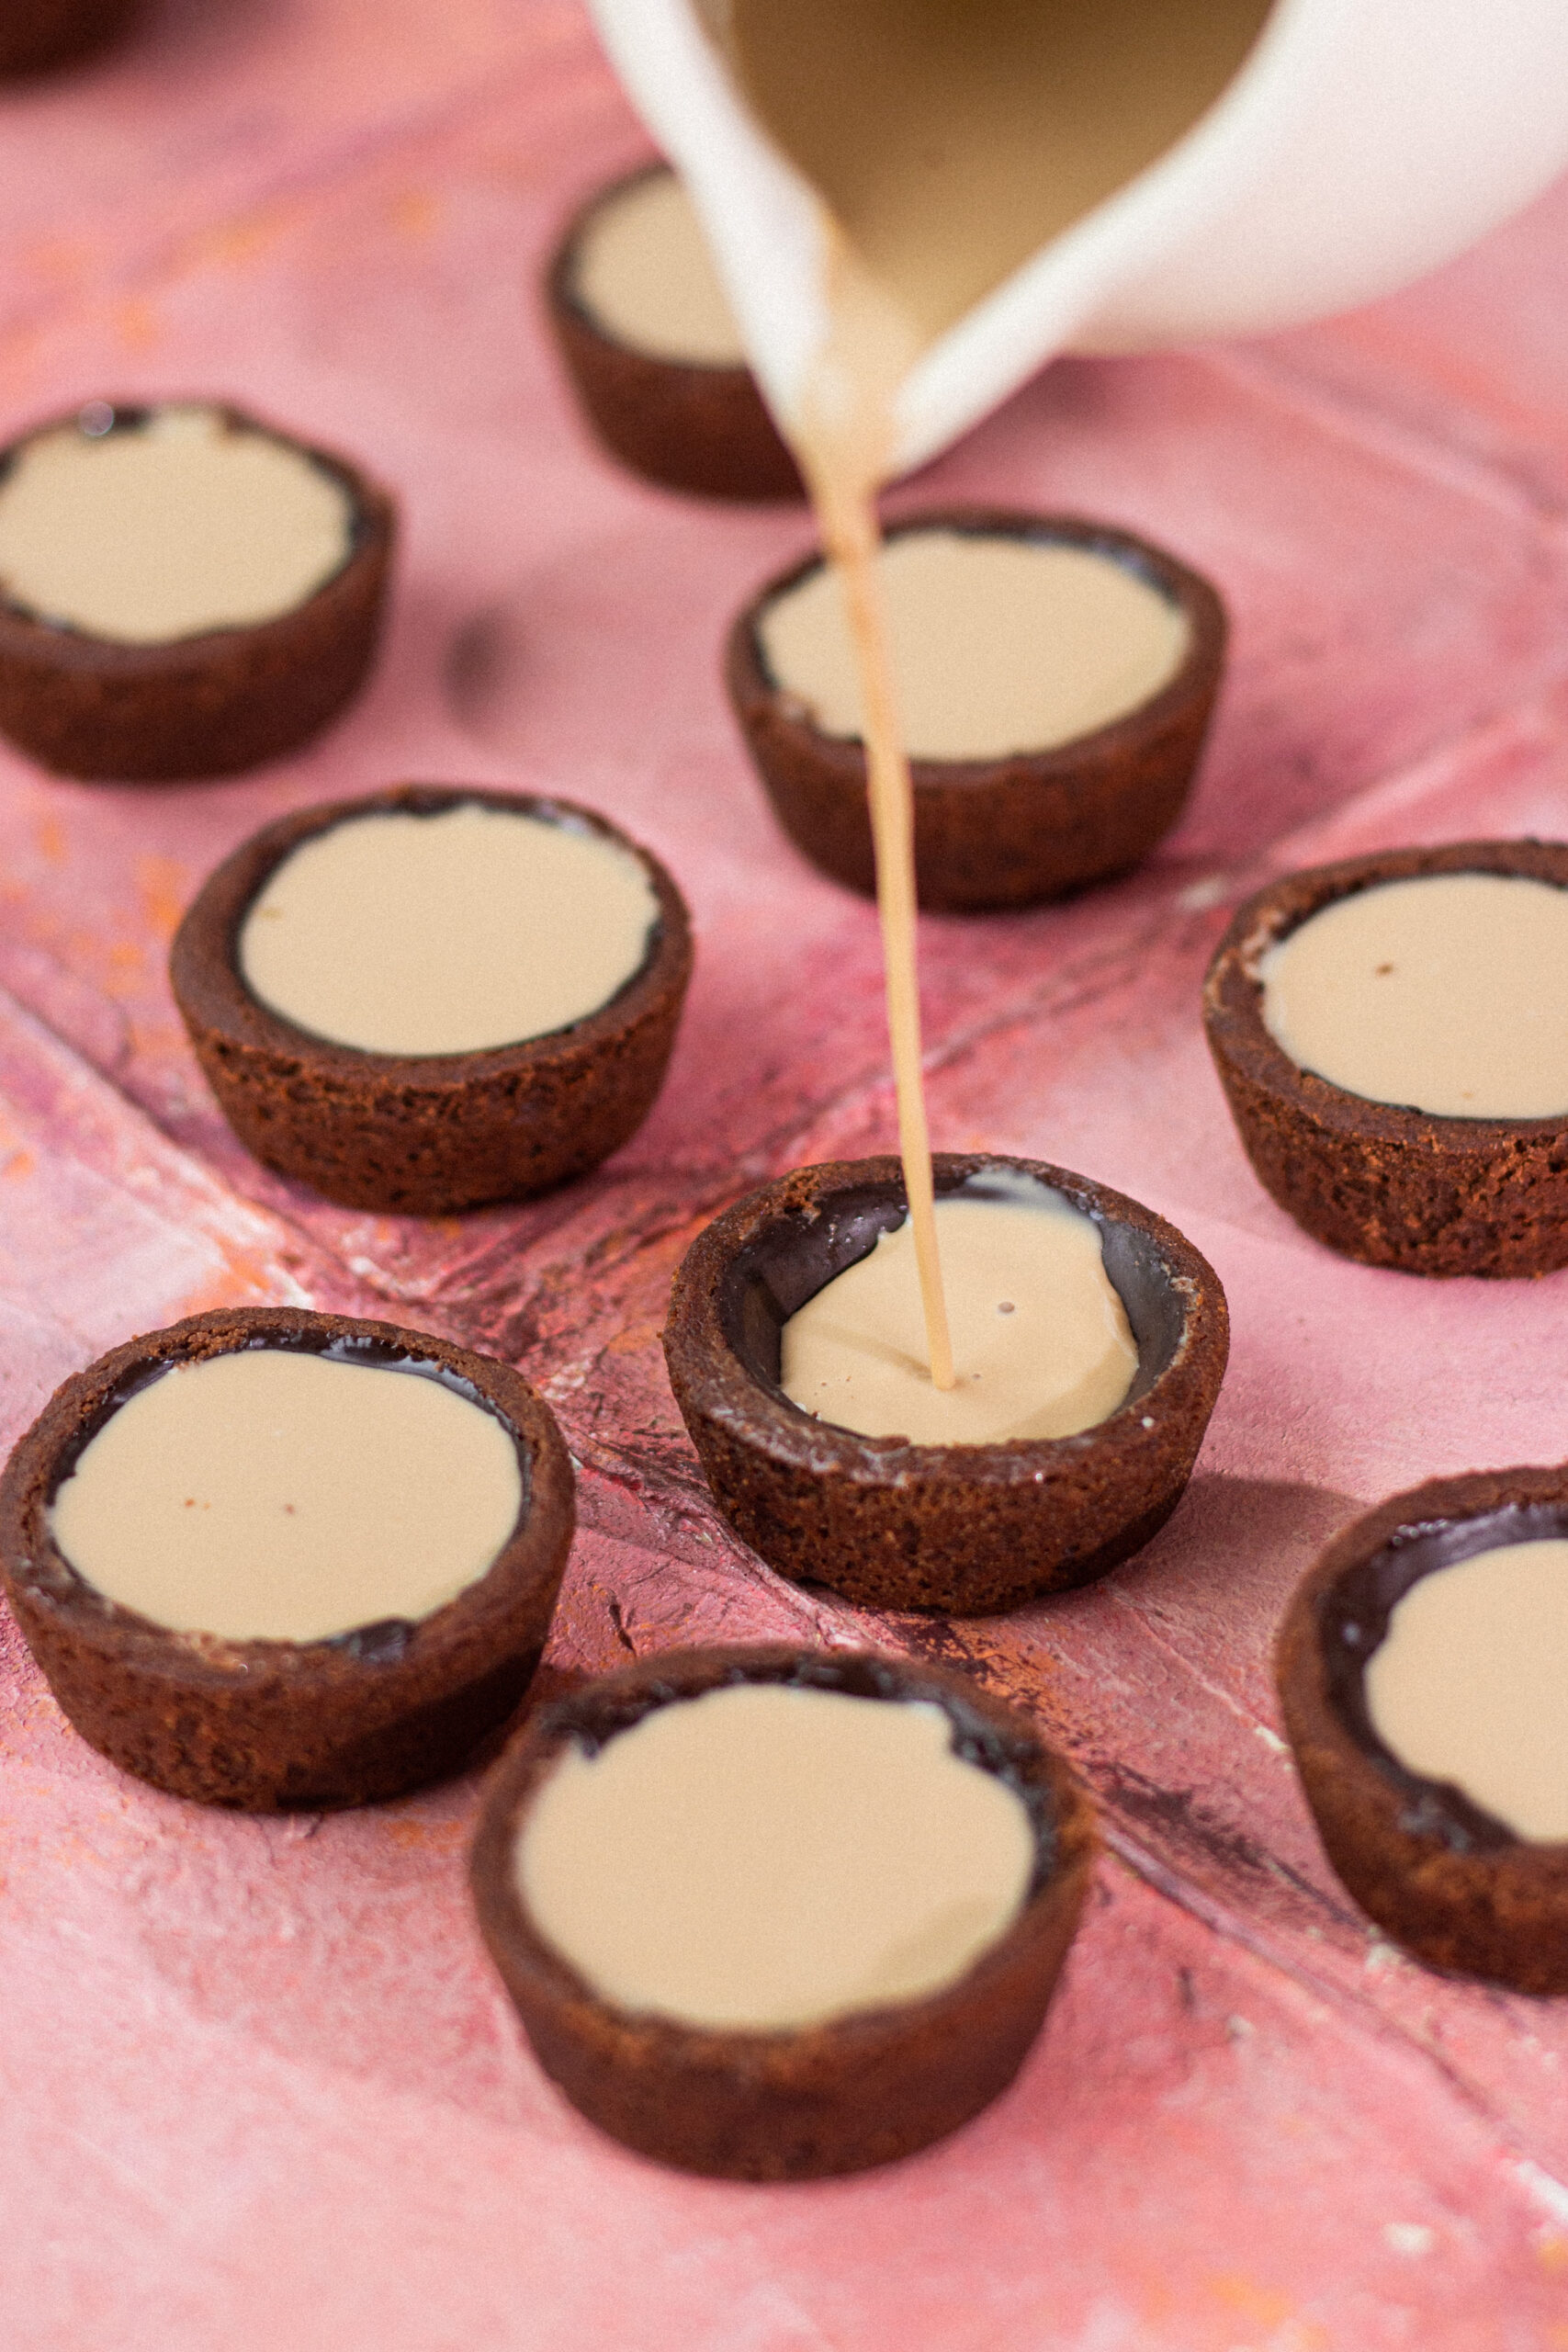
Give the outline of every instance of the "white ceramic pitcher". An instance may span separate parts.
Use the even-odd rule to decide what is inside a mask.
[[[1275,329],[1370,300],[1434,267],[1538,193],[1568,160],[1568,0],[1279,0],[1257,46],[1216,105],[1163,156],[1030,259],[924,352],[901,389],[893,472],[931,457],[1059,351],[1122,351]],[[823,214],[812,189],[750,119],[699,22],[693,0],[590,0],[608,52],[656,138],[690,184],[761,384],[777,413],[789,414],[826,328]]]

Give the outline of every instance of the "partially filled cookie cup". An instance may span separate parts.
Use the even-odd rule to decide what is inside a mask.
[[[1104,1420],[1072,1436],[977,1444],[913,1444],[900,1437],[866,1437],[800,1408],[780,1386],[781,1329],[799,1307],[906,1219],[900,1163],[889,1157],[801,1169],[750,1193],[709,1226],[690,1248],[674,1281],[664,1343],[672,1388],[720,1510],[743,1539],[786,1577],[823,1583],[864,1605],[971,1615],[1093,1581],[1145,1544],[1175,1509],[1189,1478],[1219,1390],[1228,1351],[1228,1317],[1220,1281],[1200,1253],[1161,1216],[1107,1187],[1043,1163],[990,1154],[936,1154],[933,1167],[938,1201],[992,1170],[1010,1170],[1044,1187],[1099,1226],[1105,1272],[1122,1303],[1137,1351],[1137,1369],[1123,1400]]]

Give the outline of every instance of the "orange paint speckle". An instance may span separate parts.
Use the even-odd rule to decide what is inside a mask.
[[[392,199],[389,209],[392,223],[398,233],[411,241],[419,242],[429,237],[437,223],[440,209],[437,198],[425,189],[410,188],[401,191]]]
[[[144,918],[159,938],[171,939],[183,916],[189,893],[186,868],[179,861],[162,855],[147,854],[138,856],[134,869]]]
[[[130,298],[117,307],[114,316],[115,328],[122,346],[130,351],[139,353],[152,349],[161,339],[162,326],[150,302],[139,298]]]
[[[1540,2241],[1537,2248],[1537,2258],[1543,2269],[1553,2275],[1568,2270],[1568,2238],[1552,2234]]]
[[[1249,2322],[1267,2327],[1279,2327],[1293,2315],[1291,2299],[1276,2291],[1262,2288],[1240,2274],[1213,2274],[1207,2282],[1210,2292],[1224,2305]]]
[[[397,1847],[407,1849],[416,1849],[435,1851],[449,1851],[463,1843],[464,1832],[463,1825],[452,1822],[429,1824],[416,1819],[392,1820],[387,1826],[389,1839]]]
[[[36,821],[35,838],[39,854],[49,864],[55,866],[64,865],[68,855],[68,845],[63,827],[55,816],[42,816]]]

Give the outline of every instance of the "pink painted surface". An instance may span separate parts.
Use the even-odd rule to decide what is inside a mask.
[[[1175,1218],[1214,1260],[1234,1306],[1234,1363],[1191,1494],[1158,1542],[1096,1592],[977,1624],[874,1620],[774,1580],[716,1519],[668,1396],[657,1342],[670,1269],[706,1216],[756,1176],[891,1136],[872,914],[807,870],[773,831],[721,706],[715,657],[728,613],[807,534],[800,515],[707,511],[637,486],[590,448],[553,368],[531,288],[556,221],[642,141],[567,1],[155,0],[135,41],[79,77],[1,99],[0,432],[99,392],[225,392],[360,455],[399,489],[408,526],[389,648],[367,699],[314,752],[246,781],[164,792],[75,787],[0,752],[0,1442],[9,1442],[63,1374],[127,1334],[219,1300],[288,1297],[399,1316],[505,1355],[545,1388],[582,1464],[581,1526],[544,1681],[694,1637],[875,1638],[959,1661],[1032,1709],[1077,1758],[1103,1803],[1109,1850],[1057,2009],[1017,2089],[955,2141],[881,2177],[782,2193],[693,2184],[626,2157],[566,2110],[534,2066],[476,1943],[461,1879],[479,1775],[378,1813],[272,1823],[203,1815],[119,1777],[72,1736],[0,1614],[0,2340],[22,2352],[247,2352],[252,2346],[394,2352],[1332,2352],[1568,2346],[1568,2011],[1437,1979],[1372,1936],[1326,1870],[1278,1737],[1266,1651],[1285,1591],[1324,1537],[1363,1502],[1436,1472],[1564,1453],[1565,1284],[1427,1286],[1340,1263],[1307,1244],[1256,1188],[1201,1045],[1196,986],[1230,905],[1269,871],[1359,848],[1493,831],[1562,833],[1568,796],[1568,187],[1429,284],[1356,318],[1250,350],[1055,369],[908,491],[1085,508],[1149,531],[1216,576],[1235,612],[1235,666],[1190,816],[1140,876],[1066,908],[990,922],[931,921],[923,946],[936,1139],[1038,1152],[1122,1185]],[[182,1039],[164,974],[171,927],[211,863],[280,808],[411,775],[541,784],[598,802],[670,859],[696,910],[700,967],[668,1090],[642,1134],[598,1177],[532,1207],[428,1226],[335,1211],[250,1163],[221,1127]]]

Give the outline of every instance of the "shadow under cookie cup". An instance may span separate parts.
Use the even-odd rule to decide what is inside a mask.
[[[994,1154],[935,1154],[933,1167],[938,1199],[992,1169],[1016,1170],[1049,1187],[1100,1225],[1106,1272],[1127,1312],[1140,1362],[1127,1397],[1101,1422],[1071,1437],[976,1445],[912,1445],[901,1438],[868,1438],[818,1419],[793,1402],[779,1385],[780,1333],[787,1317],[906,1216],[901,1165],[892,1156],[798,1170],[740,1200],[698,1236],[676,1273],[663,1342],[672,1388],[720,1510],[739,1534],[780,1574],[824,1584],[863,1606],[975,1615],[1093,1581],[1147,1543],[1177,1506],[1190,1474],[1224,1375],[1229,1323],[1220,1280],[1197,1250],[1161,1217],[1106,1186],[1042,1163]]]
[[[1568,1114],[1536,1119],[1456,1118],[1358,1096],[1293,1062],[1264,1023],[1261,963],[1269,949],[1325,907],[1369,888],[1423,876],[1477,873],[1521,877],[1568,888],[1568,844],[1521,840],[1476,842],[1375,853],[1288,875],[1260,889],[1237,910],[1213,959],[1203,990],[1207,1040],[1247,1158],[1269,1194],[1314,1239],[1359,1262],[1427,1276],[1533,1277],[1568,1264]]]
[[[1280,1628],[1274,1667],[1285,1724],[1301,1781],[1329,1861],[1355,1901],[1387,1934],[1431,1967],[1483,1978],[1530,1994],[1568,1993],[1568,1843],[1522,1838],[1452,1785],[1416,1774],[1391,1753],[1373,1727],[1365,1691],[1365,1667],[1385,1635],[1392,1609],[1421,1577],[1495,1546],[1568,1536],[1568,1470],[1558,1465],[1477,1473],[1435,1481],[1393,1498],[1341,1532],[1296,1589]]]
[[[391,1325],[277,1306],[213,1310],[125,1343],[63,1384],[15,1450],[0,1483],[0,1566],[14,1615],[62,1710],[83,1737],[122,1769],[175,1795],[246,1811],[314,1810],[381,1802],[455,1772],[522,1698],[544,1645],[572,1537],[574,1512],[571,1464],[548,1408],[510,1367],[427,1335]],[[454,1599],[416,1623],[390,1619],[312,1642],[239,1640],[162,1626],[99,1593],[65,1560],[50,1530],[50,1503],[85,1446],[116,1409],[168,1367],[258,1348],[290,1350],[376,1365],[422,1364],[498,1419],[516,1444],[524,1493],[516,1527],[488,1569]]]
[[[910,758],[919,904],[932,910],[979,911],[1051,900],[1126,871],[1147,855],[1179,819],[1188,797],[1222,677],[1227,628],[1224,607],[1211,583],[1164,550],[1129,533],[1083,518],[966,505],[902,513],[886,526],[886,540],[928,530],[1072,547],[1122,566],[1183,613],[1189,639],[1178,671],[1157,691],[1108,723],[1052,748],[964,759]],[[772,673],[761,629],[767,608],[821,566],[824,557],[816,549],[760,589],[732,624],[723,662],[732,708],[779,821],[797,848],[829,876],[870,896],[875,887],[864,749],[859,738],[829,734]]]
[[[396,510],[391,497],[354,464],[220,401],[207,404],[233,429],[263,435],[298,452],[341,485],[349,503],[349,540],[343,562],[319,587],[293,606],[267,619],[145,643],[120,642],[42,618],[0,592],[0,731],[28,756],[56,774],[81,780],[162,784],[230,775],[282,757],[313,738],[351,702],[366,680],[379,640],[395,536]],[[130,428],[152,413],[146,403],[96,402],[120,430]],[[29,439],[78,423],[67,415],[46,421],[0,451],[0,470]]]
[[[579,261],[583,240],[596,215],[645,179],[669,175],[669,165],[652,161],[596,191],[572,217],[554,251],[545,277],[545,300],[551,328],[577,396],[600,441],[620,462],[661,487],[715,499],[764,503],[804,499],[801,476],[746,364],[686,362],[641,349],[617,337],[592,311],[579,288]]]
[[[658,860],[594,811],[553,797],[452,786],[408,785],[377,794],[296,811],[251,836],[210,876],[181,923],[171,955],[171,984],[195,1052],[230,1127],[256,1159],[348,1207],[430,1216],[539,1193],[590,1170],[628,1139],[648,1114],[665,1078],[693,963],[690,917],[675,881]],[[311,1035],[260,1001],[240,974],[238,940],[248,911],[276,867],[300,844],[342,824],[383,814],[433,816],[468,805],[566,826],[601,838],[638,861],[659,909],[639,968],[606,1002],[568,1026],[515,1044],[462,1053],[402,1056],[361,1049]]]
[[[695,2173],[751,2181],[803,2180],[864,2169],[910,2154],[967,2121],[1010,2083],[1037,2034],[1081,1911],[1096,1850],[1090,1805],[1067,1768],[1022,1719],[962,1677],[886,1656],[762,1645],[664,1653],[595,1682],[534,1714],[487,1785],[470,1869],[481,1931],[542,2067],[588,2119],[638,2153]],[[1035,1833],[1037,1865],[1021,1913],[954,1982],[907,2003],[765,2033],[699,2027],[660,2015],[626,2011],[590,1987],[534,1926],[517,1883],[514,1849],[530,1801],[574,1743],[594,1748],[660,1705],[746,1681],[939,1705],[953,1724],[955,1751],[1010,1783],[1025,1805]]]

